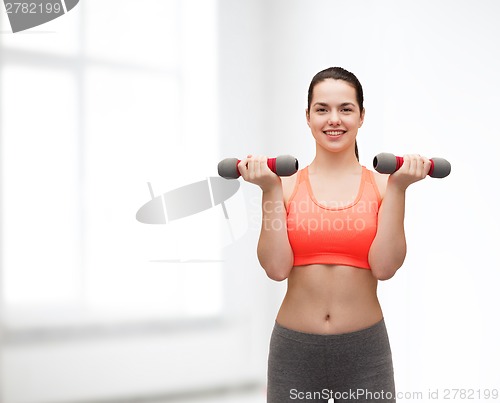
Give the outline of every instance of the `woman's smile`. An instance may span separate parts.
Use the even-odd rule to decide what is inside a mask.
[[[343,130],[326,130],[328,131],[323,131],[327,136],[332,137],[340,137],[347,131]]]

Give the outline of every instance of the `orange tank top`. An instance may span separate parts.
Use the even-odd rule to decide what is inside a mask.
[[[381,199],[379,191],[374,179],[373,173],[363,166],[360,185],[356,198],[351,203],[343,205],[324,206],[318,202],[313,193],[309,179],[308,166],[298,171],[298,177],[292,194],[286,205],[288,238],[294,254],[294,266],[299,266],[313,264],[335,264],[352,266],[369,270],[368,255],[369,250],[377,231],[377,220]]]

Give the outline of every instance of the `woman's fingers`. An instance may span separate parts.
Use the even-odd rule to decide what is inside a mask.
[[[410,175],[415,177],[418,176],[419,168],[419,155],[411,154],[410,156],[409,154],[410,166],[409,173]]]
[[[432,164],[429,158],[423,157],[424,161],[423,168],[423,173],[424,177],[427,176],[430,170]]]
[[[270,170],[267,164],[268,157],[264,156],[254,156],[250,154],[246,158],[242,159],[238,165],[238,168],[243,179],[250,181],[253,181],[262,177],[269,173],[265,171]]]
[[[430,169],[431,163],[429,159],[418,154],[407,154],[403,156],[404,160],[404,165],[406,165],[402,171],[407,174],[416,178],[423,179],[428,173]]]
[[[266,169],[268,169],[267,162],[268,158],[265,156],[257,156],[254,161],[254,165],[253,170],[254,168],[253,174],[254,172],[254,178],[260,178],[265,175],[267,174]]]
[[[281,186],[281,179],[273,172],[271,170],[268,165],[268,158],[265,156],[252,156],[250,153],[246,158],[242,159],[238,165],[238,169],[243,179],[248,182],[258,185],[264,191],[271,189],[277,186]]]
[[[238,169],[240,173],[240,174],[243,178],[243,179],[247,180],[248,174],[248,169],[249,171],[248,165],[251,155],[248,155],[247,158],[243,158],[238,165]]]
[[[411,184],[423,179],[427,176],[431,166],[431,163],[429,159],[418,154],[405,154],[403,157],[404,162],[400,169],[393,174],[397,178],[396,182],[403,188],[405,188]]]

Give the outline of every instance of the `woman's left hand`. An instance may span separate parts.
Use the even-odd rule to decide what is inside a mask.
[[[409,185],[425,178],[430,170],[431,164],[430,160],[428,158],[415,154],[407,154],[403,156],[404,162],[399,170],[398,170],[389,176],[389,182],[402,190],[406,190]]]

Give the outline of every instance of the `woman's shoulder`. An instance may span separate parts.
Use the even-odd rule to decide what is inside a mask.
[[[287,204],[290,199],[292,195],[298,180],[299,174],[300,171],[298,171],[292,175],[288,176],[285,176],[281,177],[281,180],[283,192],[283,197],[285,205]]]
[[[380,194],[382,200],[384,197],[387,186],[387,182],[389,175],[387,174],[382,174],[376,171],[367,168],[368,171],[372,173],[374,180]]]

